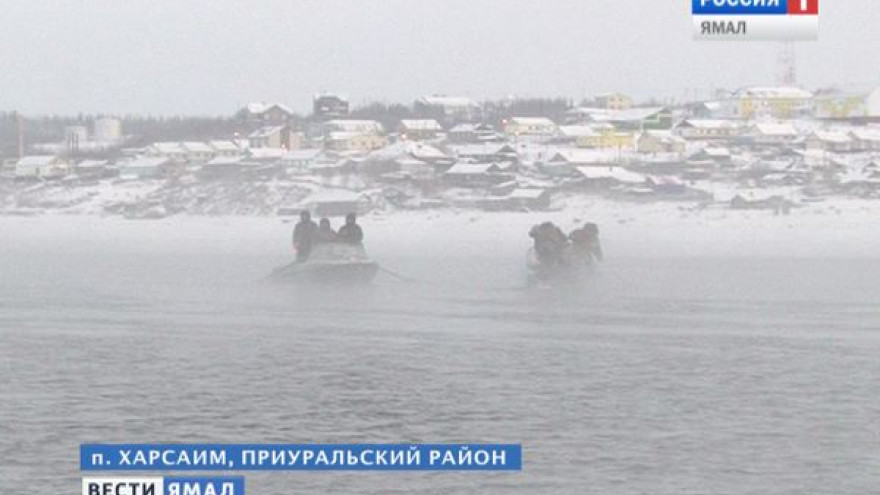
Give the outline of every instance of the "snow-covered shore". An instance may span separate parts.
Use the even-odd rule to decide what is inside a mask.
[[[534,213],[489,213],[471,210],[440,210],[377,212],[361,217],[369,249],[376,254],[393,253],[410,256],[498,255],[519,256],[528,245],[527,228],[540,221],[552,220],[569,231],[585,221],[593,221],[599,224],[604,245],[609,256],[616,258],[746,257],[849,258],[880,258],[880,203],[875,201],[851,200],[810,204],[779,217],[770,211],[741,211],[726,209],[695,209],[689,204],[654,203],[634,204],[586,199],[570,203],[561,211]],[[37,249],[51,243],[63,243],[66,250],[83,251],[117,245],[133,251],[184,251],[217,250],[282,258],[289,255],[289,235],[295,219],[276,217],[212,217],[174,216],[159,220],[127,220],[114,216],[44,214],[32,217],[0,216],[0,236],[7,248]]]

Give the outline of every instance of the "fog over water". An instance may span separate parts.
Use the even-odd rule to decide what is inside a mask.
[[[0,89],[0,108],[34,114],[110,113],[115,114],[231,114],[250,101],[280,101],[303,113],[311,110],[311,95],[325,90],[350,95],[353,105],[373,100],[408,103],[421,96],[436,93],[467,96],[478,100],[512,95],[539,97],[561,96],[577,99],[620,90],[642,101],[651,98],[713,98],[712,89],[772,84],[778,77],[779,42],[694,42],[690,1],[598,0],[506,0],[502,2],[459,0],[264,0],[246,3],[232,0],[125,0],[55,1],[5,0],[0,15]],[[811,89],[845,83],[876,84],[880,62],[880,38],[876,34],[880,11],[873,0],[821,1],[820,42],[796,42],[799,82]]]
[[[874,492],[880,481],[880,285],[880,260],[614,256],[578,288],[525,290],[521,243],[493,251],[482,248],[463,253],[406,243],[374,242],[372,253],[387,267],[414,280],[408,283],[382,273],[370,287],[307,288],[267,283],[262,278],[289,256],[281,249],[206,234],[198,251],[185,241],[182,228],[158,242],[147,232],[119,240],[37,242],[33,236],[0,246],[0,494],[22,494],[36,483],[47,490],[76,491],[79,482],[78,447],[81,442],[522,442],[524,449],[524,471],[515,474],[246,472],[250,494],[317,493],[806,493],[864,494]]]

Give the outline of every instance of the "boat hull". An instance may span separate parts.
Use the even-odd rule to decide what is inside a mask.
[[[328,243],[315,246],[307,260],[300,262],[294,262],[276,269],[269,278],[276,281],[287,282],[330,283],[363,283],[371,281],[377,274],[379,270],[379,265],[368,257],[362,245],[356,245],[336,243]]]
[[[312,283],[366,283],[370,281],[377,275],[379,267],[377,263],[370,261],[360,262],[330,263],[321,262],[311,263],[292,263],[276,270],[271,277],[274,281],[297,283],[301,282]]]

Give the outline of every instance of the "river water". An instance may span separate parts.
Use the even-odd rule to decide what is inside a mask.
[[[610,259],[578,288],[526,290],[520,255],[453,256],[409,251],[375,253],[408,282],[383,273],[370,287],[304,288],[265,283],[262,279],[279,261],[258,255],[259,249],[150,250],[122,249],[115,245],[76,250],[64,245],[3,242],[0,253],[0,494],[25,494],[36,488],[76,494],[79,488],[78,445],[85,442],[248,442],[252,443],[463,442],[523,443],[525,465],[521,473],[246,473],[249,494],[330,493],[731,494],[878,493],[880,477],[880,260],[786,259]]]

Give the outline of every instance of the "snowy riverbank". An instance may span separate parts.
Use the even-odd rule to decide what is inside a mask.
[[[489,255],[520,256],[530,242],[526,234],[531,225],[546,219],[556,222],[567,231],[586,220],[599,223],[607,253],[612,257],[680,258],[685,257],[799,257],[877,258],[880,254],[880,202],[853,200],[809,204],[786,215],[775,216],[771,211],[740,211],[720,208],[696,209],[690,204],[631,204],[594,200],[570,201],[561,211],[536,213],[490,213],[468,210],[449,210],[378,212],[363,216],[361,221],[366,232],[368,249],[377,256],[424,256]],[[289,237],[293,219],[277,217],[209,217],[175,216],[159,220],[126,220],[118,217],[44,214],[32,217],[0,216],[0,232],[9,247],[40,250],[40,244],[62,242],[72,251],[97,249],[106,244],[122,244],[133,251],[198,250],[220,250],[283,258],[289,254]]]

